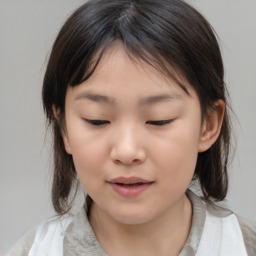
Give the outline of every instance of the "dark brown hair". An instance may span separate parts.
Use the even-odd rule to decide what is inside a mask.
[[[71,206],[70,195],[72,188],[76,187],[78,183],[72,157],[66,153],[61,134],[65,113],[65,97],[68,86],[76,86],[90,77],[95,70],[105,52],[117,42],[122,44],[129,55],[136,60],[145,61],[166,75],[172,77],[181,86],[185,89],[179,77],[185,78],[197,93],[199,98],[203,116],[216,100],[221,99],[227,104],[227,94],[224,79],[224,69],[220,49],[213,29],[203,16],[186,2],[178,0],[92,0],[85,3],[73,13],[63,26],[58,35],[52,49],[44,79],[42,95],[44,109],[49,122],[53,129],[54,141],[54,177],[52,187],[52,200],[54,208],[59,215],[63,214],[69,210]],[[199,153],[193,180],[199,180],[204,199],[208,201],[210,197],[221,201],[226,197],[228,185],[227,167],[230,143],[230,129],[228,112],[226,110],[220,135],[214,145],[207,152]],[[52,109],[53,105],[60,111],[60,123],[56,120]]]

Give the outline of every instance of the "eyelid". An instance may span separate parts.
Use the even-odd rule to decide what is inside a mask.
[[[90,124],[95,126],[99,126],[104,125],[109,123],[111,122],[106,120],[92,119],[88,119],[84,118],[84,122],[85,121]]]
[[[107,120],[92,119],[88,119],[84,118],[84,122],[85,121],[90,124],[95,126],[99,126],[103,125],[108,124],[111,122]],[[172,122],[173,121],[175,120],[173,119],[170,119],[166,120],[157,120],[147,121],[146,124],[148,124],[158,126],[163,126],[168,124]]]
[[[168,124],[172,122],[173,121],[175,120],[173,119],[170,119],[166,120],[161,120],[147,121],[146,124],[154,125],[159,126],[167,125]]]

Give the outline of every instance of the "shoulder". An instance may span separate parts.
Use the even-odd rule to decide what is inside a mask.
[[[248,256],[256,256],[256,220],[248,219],[242,217],[236,214],[231,211],[216,205],[205,206],[209,216],[215,216],[209,218],[213,220],[217,218],[221,224],[222,228],[229,240],[233,238],[236,242],[234,246],[235,248],[240,242],[245,248]],[[213,225],[216,225],[216,222],[213,221]],[[226,239],[222,237],[222,239]]]
[[[247,219],[240,216],[236,215],[237,218],[243,235],[245,245],[249,256],[251,256],[256,255],[256,220]]]
[[[85,205],[74,214],[66,215],[59,217],[50,218],[36,228],[30,231],[17,242],[7,256],[39,256],[37,255],[44,256],[52,255],[57,256],[74,255],[99,255],[103,256],[107,255],[99,243],[90,225],[89,220],[87,215],[88,211],[88,201],[87,199]]]
[[[10,256],[26,256],[28,255],[34,241],[35,236],[38,228],[37,227],[30,230],[22,237],[18,240],[12,248],[7,255]]]
[[[193,249],[196,255],[219,255],[219,251],[223,253],[221,255],[233,255],[231,256],[239,255],[256,256],[256,221],[245,219],[238,216],[228,209],[213,202],[207,203],[203,201],[196,195],[189,191],[188,195],[193,204],[193,215],[191,231],[187,244]]]
[[[67,226],[71,222],[72,218],[69,216],[64,216],[62,217],[54,217],[47,220],[35,228],[32,229],[26,233],[23,237],[19,239],[7,255],[12,256],[38,255],[39,252],[41,256],[42,255],[59,255],[59,253],[55,254],[48,254],[48,252],[57,252],[62,246],[63,237]]]

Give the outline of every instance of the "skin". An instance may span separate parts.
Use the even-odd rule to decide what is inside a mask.
[[[173,81],[157,71],[147,64],[132,61],[121,47],[116,46],[114,51],[109,50],[90,79],[73,88],[69,87],[66,94],[65,111],[65,130],[62,135],[67,153],[72,155],[78,176],[84,188],[93,200],[90,216],[90,222],[97,237],[106,252],[110,255],[178,255],[187,239],[191,225],[192,211],[192,206],[185,193],[191,181],[196,164],[198,152],[206,151],[215,141],[219,134],[224,111],[224,105],[223,101],[217,101],[208,118],[201,120],[200,102],[195,91],[189,84],[185,84],[189,95]],[[125,197],[115,192],[108,182],[116,177],[138,177],[153,183],[148,188],[137,196]],[[107,122],[96,123],[87,120],[103,120]],[[160,120],[172,120],[165,123],[156,123]]]

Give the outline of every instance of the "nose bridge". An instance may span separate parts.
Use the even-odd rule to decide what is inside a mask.
[[[113,142],[113,146],[111,154],[112,160],[116,161],[121,162],[124,164],[130,164],[134,162],[138,163],[144,161],[146,156],[145,151],[145,149],[141,139],[140,138],[142,134],[140,134],[141,132],[139,127],[133,123],[131,122],[125,122],[118,126],[113,137],[114,138]]]
[[[124,123],[118,127],[116,132],[117,138],[116,142],[115,140],[115,145],[117,149],[124,153],[129,153],[131,154],[135,152],[135,151],[139,146],[138,136],[139,130],[134,124],[128,123],[130,124]]]

